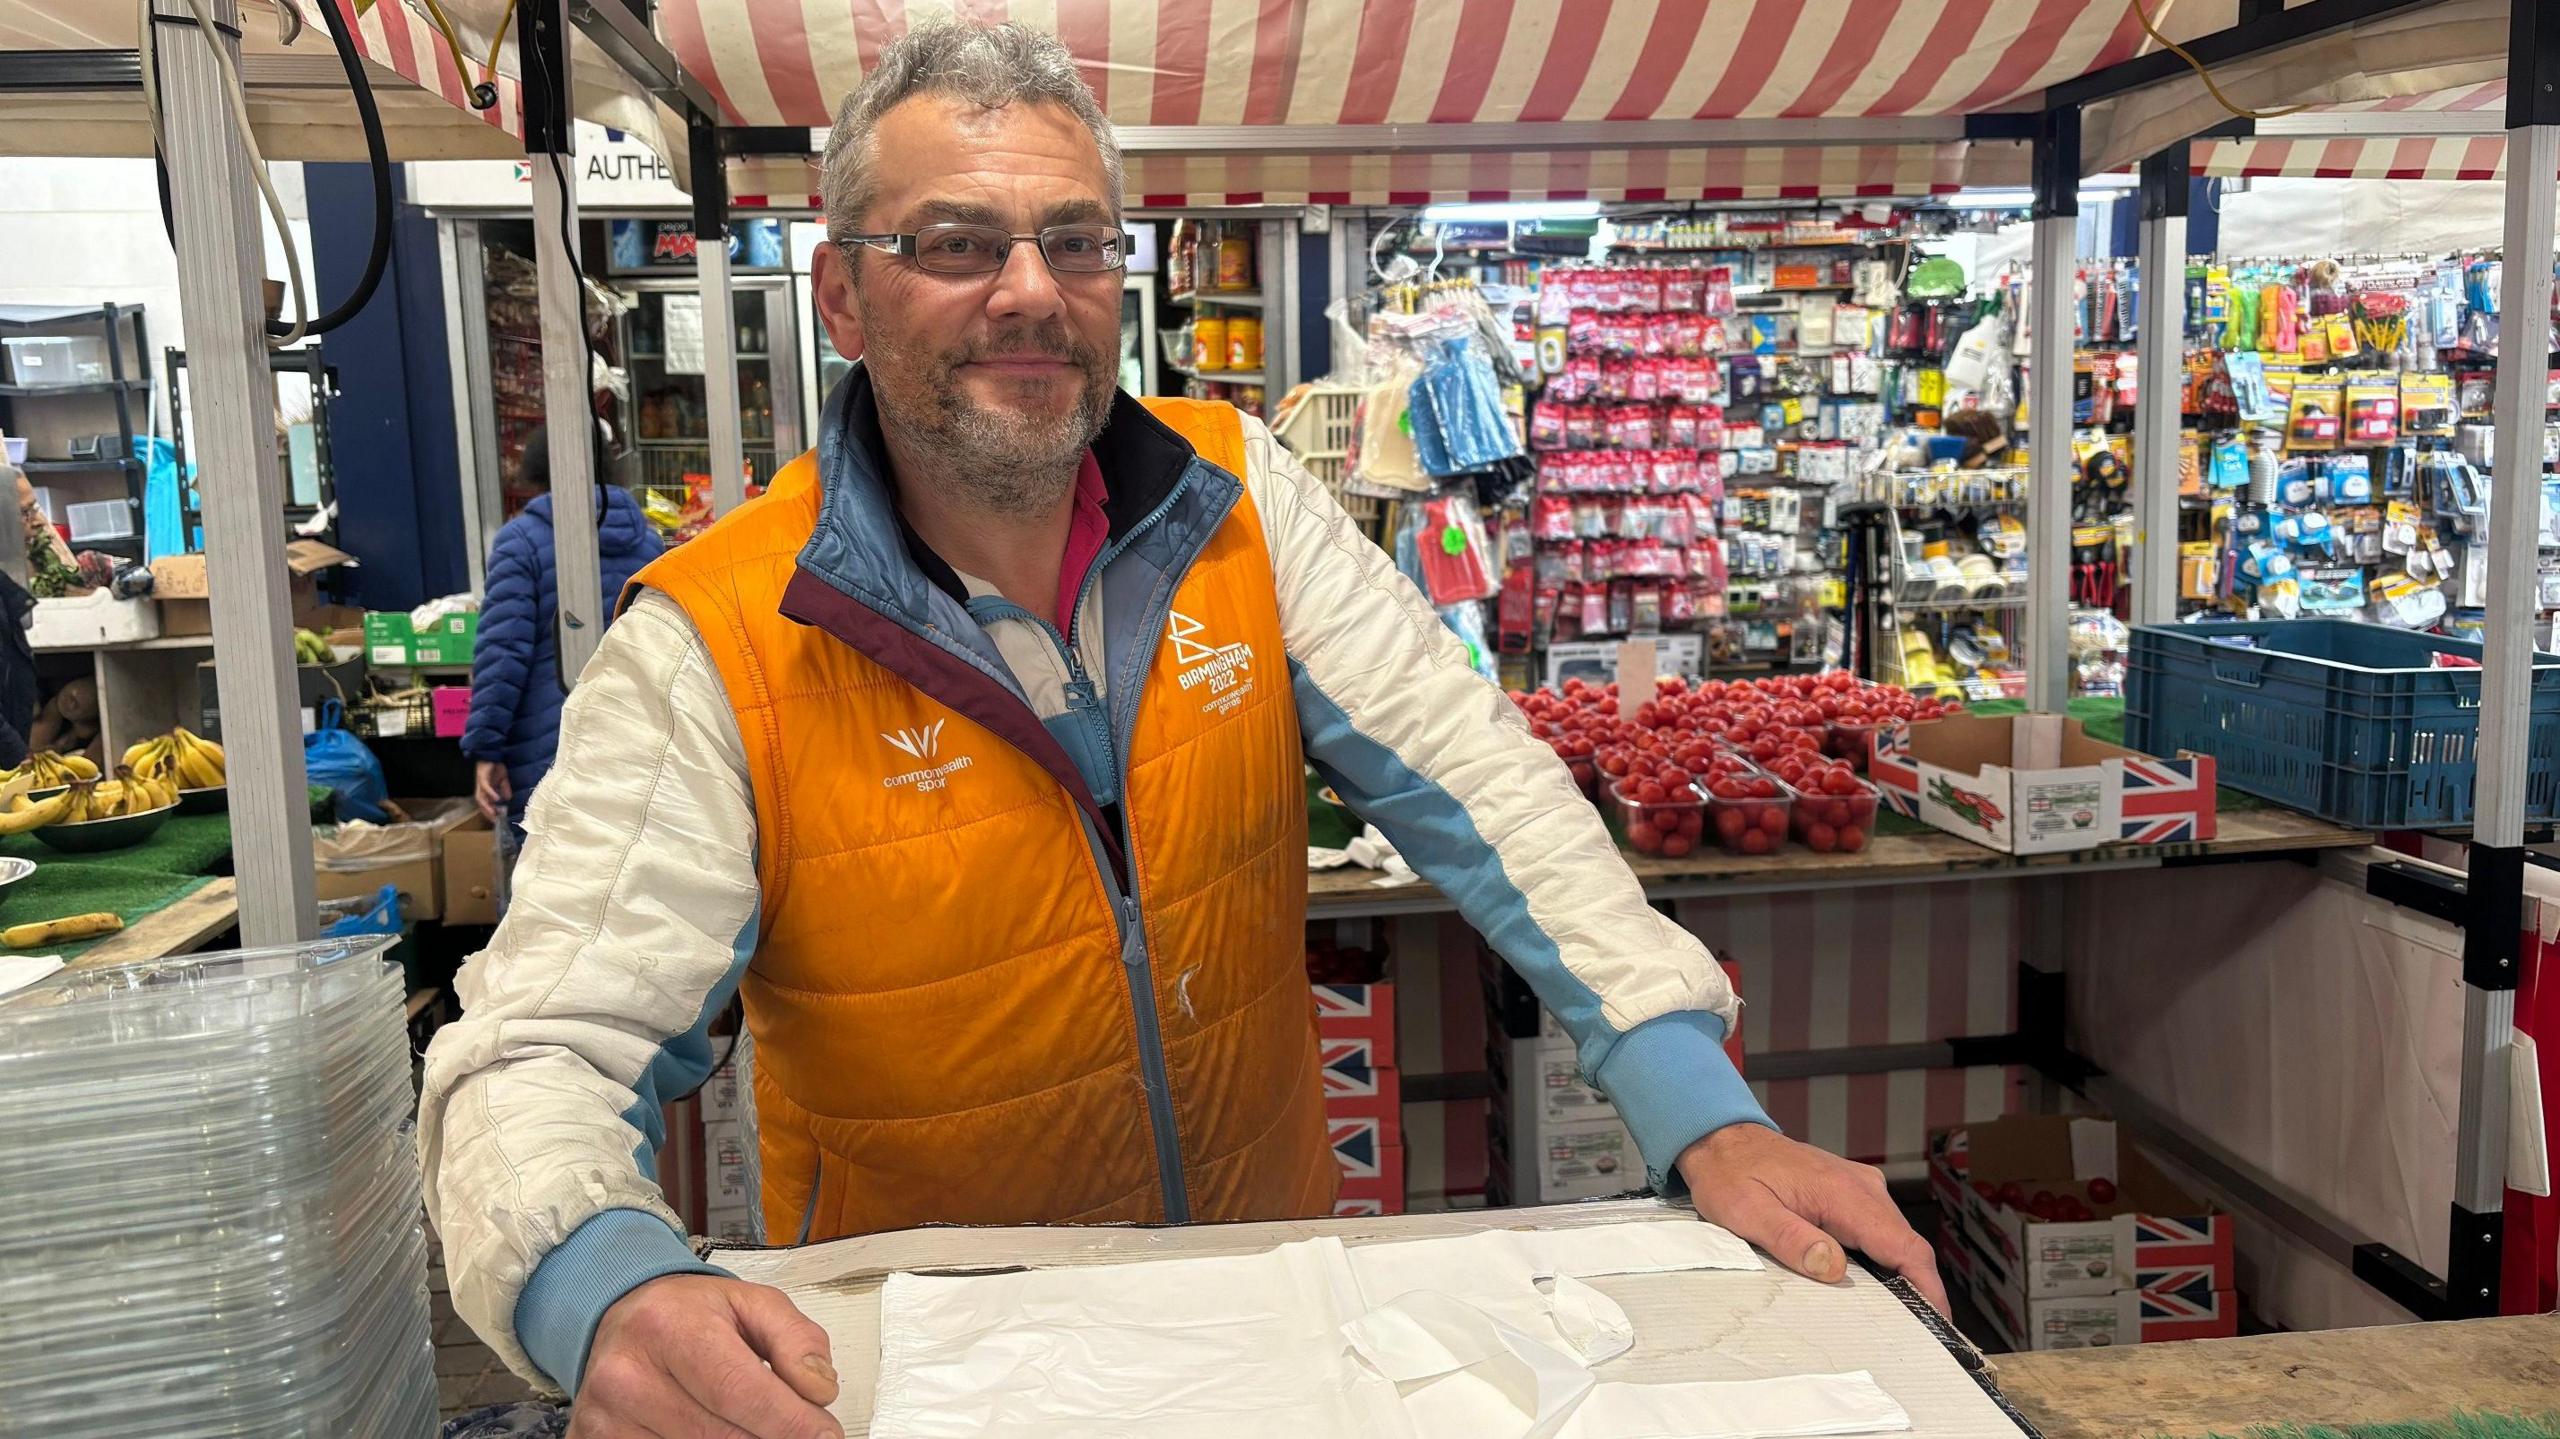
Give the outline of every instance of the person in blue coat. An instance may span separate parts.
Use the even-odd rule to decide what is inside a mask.
[[[501,830],[502,870],[523,840],[522,821],[531,792],[553,763],[566,687],[558,652],[556,556],[545,432],[537,427],[527,439],[519,473],[522,486],[546,490],[501,528],[490,546],[473,663],[470,711],[460,747],[476,768],[475,800],[481,812]],[[599,482],[597,505],[603,612],[609,624],[616,598],[633,575],[663,550],[638,500],[617,485]],[[597,454],[604,448],[599,426]]]

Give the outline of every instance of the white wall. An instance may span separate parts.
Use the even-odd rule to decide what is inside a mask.
[[[0,256],[0,304],[143,304],[152,346],[151,373],[158,378],[161,348],[184,343],[174,256],[162,225],[152,162],[139,159],[0,158]],[[308,278],[310,274],[310,240],[301,164],[275,164],[273,177]],[[281,245],[269,222],[263,225],[267,275],[282,281],[286,274]],[[325,308],[330,299],[314,296],[314,308]]]

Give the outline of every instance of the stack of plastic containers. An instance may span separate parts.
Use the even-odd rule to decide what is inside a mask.
[[[437,1409],[401,981],[381,957],[388,939],[365,937],[63,974],[0,1002],[0,1430],[55,1439],[257,1435],[313,1439],[410,1439],[435,1433]]]

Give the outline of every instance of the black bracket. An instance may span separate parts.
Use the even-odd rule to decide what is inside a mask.
[[[2213,68],[2426,4],[2434,0],[2305,0],[2288,8],[2272,6],[2239,15],[2241,23],[2186,42],[2182,54],[2159,49],[2047,88],[2044,97],[2047,106],[2080,105],[2192,74],[2194,66]],[[2536,0],[2513,0],[2520,7],[2530,7]],[[2165,8],[2154,2],[2150,8],[2155,15]]]
[[[2522,889],[2526,850],[2521,846],[2494,846],[2473,842],[2468,849],[2467,905],[2459,920],[2465,931],[2463,960],[2465,984],[2482,990],[2509,991],[2519,988],[2521,968]]]
[[[2498,1313],[2503,1249],[2503,1213],[2494,1211],[2478,1215],[2455,1203],[2451,1208],[2449,1264],[2445,1289],[2447,1307],[2455,1318],[2489,1317]]]
[[[560,28],[557,0],[525,0],[516,9],[525,149],[528,155],[574,154],[568,71],[569,36]]]
[[[2464,924],[2470,912],[2469,885],[2463,877],[2404,861],[2390,861],[2371,864],[2365,872],[2367,894],[2398,906],[2408,908],[2457,925]]]
[[[2358,1244],[2352,1252],[2352,1272],[2358,1279],[2424,1322],[2451,1317],[2444,1283],[2408,1257],[2380,1243]]]
[[[2511,0],[2510,38],[2508,51],[2509,77],[2506,124],[2508,128],[2560,124],[2560,17],[2542,0]]]
[[[2062,106],[2042,111],[2031,154],[2035,218],[2076,217],[2081,155],[2081,115],[2077,106]]]
[[[2190,178],[2191,164],[2189,143],[2177,143],[2145,157],[2140,166],[2140,216],[2145,220],[2186,217],[2189,212]],[[2164,257],[2164,263],[2183,265],[2183,257]]]
[[[703,245],[727,245],[726,216],[728,208],[724,154],[718,142],[720,132],[714,120],[697,112],[688,112],[689,165],[693,206],[693,226],[698,254]]]
[[[722,153],[741,156],[758,155],[808,156],[812,153],[812,131],[805,127],[775,126],[722,126],[715,133]]]

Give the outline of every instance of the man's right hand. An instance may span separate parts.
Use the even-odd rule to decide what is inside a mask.
[[[475,767],[475,802],[480,813],[493,825],[503,823],[512,795],[511,783],[505,764],[495,761],[478,761]]]
[[[843,1429],[825,1410],[839,1392],[828,1334],[775,1289],[719,1276],[680,1273],[642,1283],[608,1308],[598,1325],[572,1412],[570,1439],[655,1439],[699,1435],[747,1435],[759,1439],[842,1439]]]

